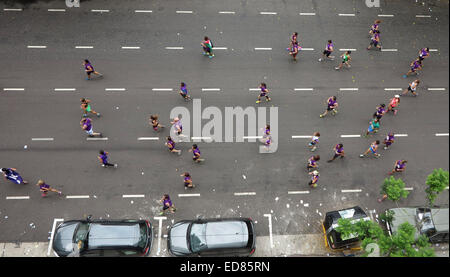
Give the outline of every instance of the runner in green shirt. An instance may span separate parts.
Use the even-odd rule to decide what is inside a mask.
[[[338,70],[342,68],[344,64],[349,68],[351,67],[349,63],[351,60],[351,55],[350,57],[351,51],[346,51],[345,53],[341,55],[342,61],[339,65],[339,66],[334,68],[337,70]]]

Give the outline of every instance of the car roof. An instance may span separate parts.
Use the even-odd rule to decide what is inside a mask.
[[[417,228],[416,225],[416,219],[417,209],[416,207],[412,208],[404,207],[406,208],[393,208],[388,210],[395,212],[392,221],[390,225],[393,233],[397,232],[399,227],[402,223],[407,222],[411,224],[413,226]],[[416,230],[416,237],[418,236],[418,232]]]
[[[447,208],[436,208],[431,210],[433,222],[434,222],[435,228],[437,232],[448,232],[449,230],[449,209]]]
[[[127,246],[134,247],[138,244],[140,236],[140,227],[138,222],[132,222],[128,223],[122,222],[91,222],[89,232],[88,242],[88,246],[90,249],[97,248],[109,247],[114,246]]]
[[[233,221],[229,220],[225,221],[207,222],[206,225],[206,242],[209,249],[226,247],[228,248],[233,247],[244,247],[248,244],[249,236],[248,228],[245,222],[233,220]]]
[[[337,224],[339,219],[342,218],[347,218],[353,220],[365,218],[367,217],[367,215],[358,205],[354,207],[340,210],[328,212],[326,213],[326,217],[330,217],[332,220],[332,225],[336,225]]]

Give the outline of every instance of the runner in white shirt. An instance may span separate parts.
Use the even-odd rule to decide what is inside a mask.
[[[417,79],[415,80],[410,84],[408,88],[403,91],[402,95],[404,95],[410,91],[411,91],[411,93],[415,96],[419,95],[416,92],[417,86],[418,86],[420,82],[421,81]]]

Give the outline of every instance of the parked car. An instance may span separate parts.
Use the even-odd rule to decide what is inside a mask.
[[[230,218],[228,219],[209,219],[185,220],[175,223],[170,229],[168,233],[168,249],[171,254],[177,256],[249,256],[253,254],[255,250],[256,237],[254,233],[254,226],[253,221],[249,218]]]
[[[56,228],[52,244],[52,248],[57,256],[103,256],[107,257],[116,256],[144,256],[149,253],[152,245],[153,232],[151,223],[146,220],[92,220],[88,218],[85,220],[72,220],[63,222]]]
[[[322,226],[325,240],[326,247],[328,247],[332,250],[346,250],[350,249],[359,250],[360,238],[355,236],[351,235],[347,237],[342,237],[340,233],[336,231],[336,227],[338,227],[338,220],[341,218],[345,218],[350,219],[353,223],[360,220],[371,220],[366,214],[360,207],[356,206],[354,207],[336,211],[327,212]]]
[[[386,210],[386,214],[389,211],[395,212],[394,213],[392,222],[386,222],[387,229],[390,235],[394,234],[402,223],[407,222],[416,227],[417,230],[415,234],[416,239],[423,234],[427,236],[432,243],[439,242],[449,242],[449,208],[438,208],[416,207],[407,207],[403,208],[395,208]]]

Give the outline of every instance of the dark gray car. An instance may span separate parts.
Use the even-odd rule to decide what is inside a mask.
[[[57,256],[103,256],[107,257],[114,256],[146,256],[150,251],[152,244],[153,231],[150,222],[146,220],[88,220],[77,220],[65,221],[56,228],[52,244],[52,248]]]
[[[249,218],[232,218],[228,219],[210,219],[188,220],[181,221],[176,223],[170,228],[167,241],[168,245],[168,249],[170,253],[176,256],[249,256],[253,254],[255,250],[255,245],[256,237],[254,233],[254,228],[253,221]]]

